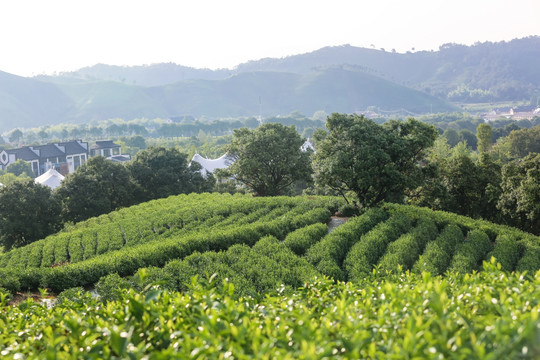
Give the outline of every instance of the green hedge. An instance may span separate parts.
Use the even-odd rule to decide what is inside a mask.
[[[338,280],[345,280],[345,277],[340,268],[342,263],[350,249],[361,237],[379,223],[387,219],[387,213],[380,208],[374,208],[369,210],[361,216],[353,218],[338,227],[319,242],[309,248],[306,254],[307,260],[316,267],[318,271],[325,275],[331,276]]]
[[[404,234],[395,241],[389,244],[386,252],[378,264],[381,271],[396,272],[399,265],[404,270],[410,270],[424,249],[427,243],[435,239],[438,233],[437,227],[432,219],[420,219],[417,225],[411,232]]]
[[[411,228],[412,223],[410,218],[402,214],[395,214],[386,221],[379,224],[366,234],[352,247],[343,264],[343,267],[348,280],[353,281],[358,281],[371,273],[373,266],[385,252],[388,244],[394,241]]]
[[[418,273],[425,271],[429,272],[434,275],[439,275],[444,273],[450,264],[451,260],[456,248],[464,239],[462,231],[456,224],[450,224],[443,230],[436,240],[428,243],[423,253],[413,267],[413,270]]]

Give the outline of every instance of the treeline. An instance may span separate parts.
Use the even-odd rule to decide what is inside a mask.
[[[498,223],[514,226],[535,234],[540,234],[540,211],[536,205],[540,191],[540,126],[513,131],[507,136],[493,144],[492,128],[487,124],[481,124],[478,128],[476,140],[478,152],[474,151],[464,142],[460,142],[452,148],[445,137],[440,137],[429,151],[425,167],[427,176],[422,186],[409,190],[407,195],[409,203],[452,212],[474,218],[482,218]]]
[[[191,117],[181,117],[172,119],[141,119],[126,121],[119,119],[103,121],[94,125],[84,124],[79,125],[69,124],[27,129],[14,129],[5,136],[13,144],[23,143],[29,145],[54,141],[73,139],[95,140],[106,138],[129,138],[139,136],[146,138],[172,138],[191,137],[220,136],[232,134],[233,130],[245,127],[252,129],[256,128],[260,123],[255,117],[213,120],[197,119]],[[278,123],[288,126],[293,124],[298,131],[309,138],[315,129],[323,127],[326,114],[315,114],[314,118],[309,118],[297,112],[293,112],[289,116],[264,118],[263,122]],[[5,147],[6,143],[0,144]],[[0,137],[0,142],[4,141]]]

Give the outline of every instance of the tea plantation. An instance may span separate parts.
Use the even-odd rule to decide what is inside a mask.
[[[390,358],[448,358],[465,359],[540,358],[540,238],[512,228],[429,209],[392,204],[372,209],[329,232],[326,223],[341,204],[341,199],[328,197],[286,197],[264,198],[211,194],[179,195],[141,204],[82,222],[30,245],[0,255],[0,354],[6,358],[269,358]],[[54,306],[28,299],[15,305],[9,299],[40,289],[44,298],[48,292],[59,295]],[[96,298],[84,290],[95,289],[100,296]]]

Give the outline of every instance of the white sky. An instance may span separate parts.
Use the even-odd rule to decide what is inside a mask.
[[[255,60],[265,57],[281,57],[312,51],[325,46],[347,44],[358,46],[384,48],[388,51],[394,48],[398,51],[436,49],[443,43],[452,42],[469,45],[479,41],[498,41],[533,35],[540,35],[540,0],[334,0],[330,1],[278,0],[88,0],[5,0],[0,3],[0,70],[23,76],[74,70],[99,63],[119,65],[136,65],[170,62],[192,67],[229,68],[249,60]]]

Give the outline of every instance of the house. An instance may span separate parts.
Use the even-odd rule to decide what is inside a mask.
[[[108,159],[113,161],[122,163],[131,160],[131,155],[127,154],[122,154],[121,146],[117,144],[110,140],[98,140],[95,144],[90,147],[90,157],[98,156],[102,156]]]
[[[88,160],[88,143],[77,140],[72,141],[33,146],[29,146],[13,149],[3,150],[0,154],[0,169],[5,169],[11,164],[20,159],[30,163],[33,171],[36,176],[40,176],[50,169],[54,169],[64,176],[73,172]]]

